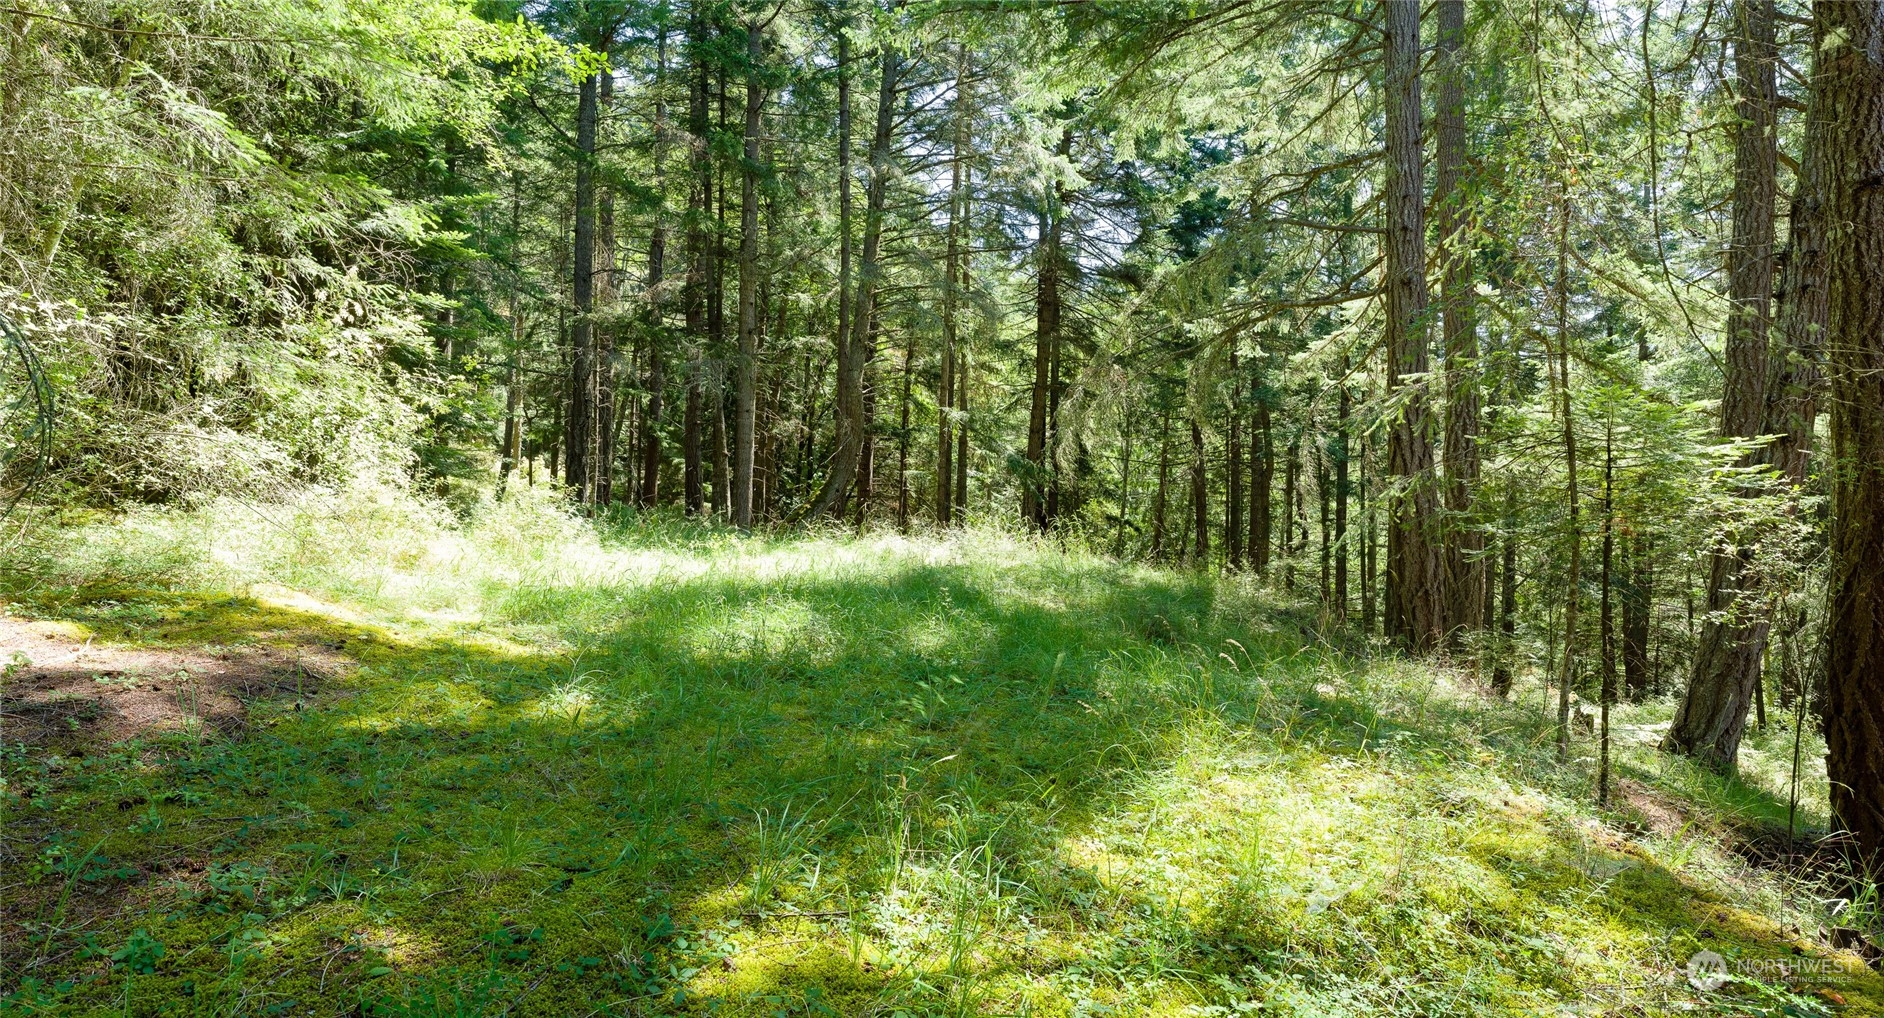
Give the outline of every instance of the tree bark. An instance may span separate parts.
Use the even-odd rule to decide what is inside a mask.
[[[866,432],[863,379],[870,330],[875,316],[875,292],[880,271],[879,254],[890,159],[899,60],[894,50],[886,47],[881,51],[881,68],[875,124],[869,156],[870,177],[867,189],[864,235],[854,304],[839,327],[848,329],[848,338],[840,347],[838,370],[838,434],[832,469],[810,513],[842,516],[844,503],[854,485],[860,480]],[[840,74],[840,195],[842,234],[840,261],[848,265],[850,205],[848,76]],[[848,36],[840,35],[840,69],[848,59]]]
[[[1050,189],[1039,217],[1035,345],[1026,458],[1031,467],[1022,489],[1022,517],[1036,529],[1045,531],[1052,523],[1049,502],[1056,474],[1050,413],[1061,311],[1060,276],[1061,263],[1060,250],[1061,204],[1065,196],[1057,184]],[[1062,131],[1059,151],[1064,156],[1070,148],[1070,128]]]
[[[1389,443],[1390,472],[1397,481],[1390,509],[1387,618],[1390,635],[1407,648],[1418,651],[1433,650],[1444,638],[1444,578],[1440,550],[1435,546],[1438,512],[1432,431],[1423,382],[1408,379],[1427,373],[1425,242],[1422,184],[1419,0],[1388,0],[1385,6],[1386,154],[1386,278],[1388,378],[1389,389],[1409,388],[1391,424]]]
[[[1207,461],[1203,433],[1198,419],[1194,414],[1190,420],[1190,428],[1192,452],[1191,477],[1191,490],[1194,531],[1193,565],[1198,568],[1207,568],[1209,563],[1209,529],[1207,486]]]
[[[1232,390],[1227,421],[1226,454],[1227,487],[1225,509],[1225,539],[1227,565],[1232,571],[1241,569],[1243,562],[1243,489],[1242,442],[1240,429],[1242,394],[1242,381],[1237,372],[1237,357],[1233,348],[1229,355]]]
[[[1721,409],[1721,433],[1724,438],[1752,438],[1764,433],[1767,387],[1777,165],[1774,117],[1776,98],[1773,0],[1737,0],[1734,49],[1737,88],[1732,243],[1729,252],[1729,310],[1726,347],[1726,370]],[[1758,581],[1750,566],[1751,535],[1741,535],[1738,548],[1719,548],[1711,555],[1707,592],[1708,617],[1703,625],[1689,687],[1663,743],[1664,749],[1687,755],[1716,770],[1732,770],[1760,674],[1769,622],[1753,603]]]
[[[765,95],[759,68],[763,59],[763,32],[755,20],[747,25],[747,71],[743,139],[741,243],[738,261],[738,320],[731,506],[733,525],[750,530],[753,518],[759,312],[757,301],[759,278],[758,178],[760,154],[760,127]]]
[[[683,428],[683,483],[686,512],[696,515],[705,513],[703,428],[706,366],[703,351],[709,337],[707,282],[713,259],[705,225],[713,208],[713,162],[709,139],[708,74],[706,63],[709,29],[697,8],[689,23],[689,49],[693,65],[690,83],[688,122],[690,156],[695,171],[690,194],[686,241],[688,274],[685,284],[685,319],[692,346],[688,357]]]
[[[1817,69],[1813,110],[1825,119],[1826,243],[1829,314],[1826,346],[1831,400],[1832,524],[1825,724],[1832,811],[1838,824],[1851,833],[1856,856],[1874,875],[1884,846],[1884,568],[1884,407],[1884,4],[1876,0],[1820,0],[1815,5]]]
[[[1271,505],[1274,474],[1273,447],[1270,408],[1258,393],[1253,420],[1251,457],[1253,470],[1248,547],[1252,568],[1260,574],[1267,570],[1271,556],[1272,526]]]
[[[1463,651],[1466,633],[1483,628],[1481,612],[1485,594],[1484,536],[1470,517],[1480,474],[1479,433],[1478,348],[1472,305],[1470,226],[1464,185],[1467,139],[1463,88],[1465,19],[1465,0],[1440,0],[1437,4],[1439,76],[1435,108],[1435,195],[1442,275],[1441,295],[1446,394],[1444,457],[1447,519],[1445,556],[1447,602],[1445,626],[1452,651]]]
[[[569,410],[565,424],[565,481],[578,505],[593,505],[591,450],[594,442],[594,384],[595,354],[593,321],[595,220],[594,161],[599,82],[600,74],[591,74],[580,81],[578,97],[574,224],[572,243],[572,357],[569,384]]]

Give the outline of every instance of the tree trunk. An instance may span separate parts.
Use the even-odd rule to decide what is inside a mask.
[[[1517,558],[1515,485],[1507,479],[1506,486],[1500,572],[1498,651],[1491,682],[1493,691],[1502,698],[1510,694],[1513,684],[1516,647],[1515,631],[1516,621]]]
[[[881,70],[875,125],[869,156],[870,176],[867,190],[864,240],[854,303],[840,318],[840,333],[848,333],[839,347],[838,366],[837,446],[831,470],[810,514],[841,516],[846,498],[859,479],[866,439],[863,381],[868,331],[874,320],[879,251],[894,121],[894,104],[899,63],[896,53],[886,46],[881,51]],[[840,303],[844,303],[848,281],[850,222],[850,111],[848,77],[848,36],[839,34],[840,274]]]
[[[1653,680],[1649,647],[1653,587],[1653,545],[1648,535],[1633,531],[1625,536],[1622,547],[1623,573],[1621,592],[1621,653],[1624,681],[1624,695],[1631,700],[1639,699],[1649,692]]]
[[[1166,531],[1166,517],[1170,461],[1169,416],[1168,410],[1163,416],[1161,425],[1158,482],[1154,498],[1153,517],[1153,526],[1150,555],[1154,561],[1162,559],[1164,552],[1164,542]]]
[[[1608,805],[1610,778],[1610,710],[1616,694],[1616,648],[1612,590],[1614,541],[1614,420],[1612,411],[1606,421],[1604,456],[1603,515],[1600,575],[1599,625],[1601,682],[1599,698],[1600,734],[1598,795],[1600,804]]]
[[[956,438],[957,444],[954,519],[959,522],[965,522],[968,503],[969,443],[969,373],[970,363],[966,347],[958,351],[957,377],[958,397],[956,404],[960,417]],[[958,273],[961,282],[966,286],[966,270]]]
[[[1258,395],[1253,423],[1251,455],[1253,470],[1248,548],[1253,569],[1259,573],[1266,572],[1271,556],[1272,526],[1271,506],[1274,468],[1270,408]]]
[[[1198,568],[1207,568],[1209,564],[1209,531],[1207,484],[1207,462],[1202,430],[1197,417],[1193,415],[1190,421],[1190,428],[1192,452],[1191,483],[1194,535],[1193,565]]]
[[[1856,857],[1874,874],[1884,846],[1884,568],[1884,407],[1884,56],[1884,4],[1876,0],[1819,0],[1815,5],[1818,62],[1813,109],[1824,118],[1829,317],[1827,340],[1831,417],[1833,522],[1832,526],[1825,723],[1832,810],[1838,824],[1851,833]]]
[[[1427,373],[1425,238],[1423,206],[1420,83],[1419,0],[1387,0],[1385,56],[1386,103],[1386,278],[1388,378],[1389,389],[1411,387],[1390,426],[1390,471],[1401,485],[1392,500],[1388,555],[1388,633],[1410,650],[1434,649],[1444,637],[1444,578],[1440,553],[1434,542],[1439,517],[1434,472],[1433,442],[1423,380],[1408,380]]]
[[[741,242],[738,263],[738,349],[736,357],[735,410],[731,505],[733,525],[750,530],[753,520],[759,310],[757,302],[759,283],[758,169],[760,157],[760,128],[765,94],[759,70],[763,56],[763,34],[756,20],[747,25],[747,74],[743,140]]]
[[[1728,252],[1730,309],[1727,325],[1726,370],[1721,409],[1721,433],[1724,438],[1750,438],[1764,433],[1773,268],[1773,213],[1776,194],[1777,156],[1774,133],[1775,51],[1773,0],[1737,0],[1734,48],[1737,90],[1732,244]],[[1693,757],[1716,770],[1732,770],[1760,674],[1769,622],[1753,604],[1757,576],[1750,568],[1751,535],[1740,535],[1737,548],[1718,548],[1711,556],[1707,593],[1708,618],[1704,621],[1690,685],[1663,743],[1665,749]]]
[[[1237,358],[1233,348],[1230,353],[1230,370],[1233,382],[1228,417],[1228,433],[1226,438],[1227,478],[1225,533],[1227,565],[1230,570],[1239,570],[1243,563],[1243,489],[1242,444],[1240,427],[1242,395],[1241,379],[1237,374]]]
[[[686,242],[688,265],[685,299],[686,328],[692,342],[687,366],[683,432],[683,485],[686,511],[698,516],[705,511],[703,430],[705,407],[706,366],[703,352],[709,336],[708,275],[713,269],[713,258],[705,226],[713,208],[713,161],[709,141],[708,73],[706,63],[709,31],[697,8],[689,24],[689,45],[693,67],[690,83],[688,122],[690,157],[695,170],[690,195]]]
[[[593,313],[595,224],[594,161],[599,82],[600,74],[590,74],[579,83],[572,275],[572,357],[569,384],[569,409],[565,424],[565,481],[579,505],[593,505],[591,449],[595,440],[593,403],[595,359]]]
[[[1826,242],[1824,148],[1827,117],[1818,115],[1815,107],[1808,109],[1796,190],[1790,203],[1788,244],[1779,259],[1780,281],[1775,293],[1778,348],[1768,392],[1767,426],[1776,436],[1769,450],[1770,461],[1796,489],[1805,485],[1822,381],[1823,336],[1828,324],[1825,246]]]
[[[1439,0],[1436,6],[1440,65],[1435,110],[1435,199],[1442,266],[1441,295],[1446,394],[1444,457],[1447,519],[1445,557],[1447,602],[1445,626],[1452,651],[1463,651],[1467,633],[1484,627],[1480,613],[1485,595],[1484,536],[1470,519],[1480,471],[1479,432],[1478,353],[1472,303],[1470,226],[1464,184],[1467,138],[1463,96],[1465,16],[1465,0]]]
[[[1053,437],[1050,433],[1050,405],[1061,310],[1060,279],[1060,192],[1056,184],[1050,191],[1039,217],[1035,347],[1026,455],[1031,475],[1024,479],[1022,491],[1022,517],[1036,529],[1045,531],[1051,523],[1048,500],[1053,484]],[[1061,143],[1062,155],[1070,146],[1070,131],[1063,131]]]
[[[1349,425],[1351,413],[1351,402],[1346,380],[1348,365],[1345,355],[1342,361],[1342,378],[1338,383],[1337,406],[1337,430],[1333,439],[1334,445],[1333,465],[1334,473],[1334,538],[1335,542],[1333,616],[1338,625],[1345,625],[1349,605],[1348,577],[1349,553],[1347,539],[1349,489]]]
[[[936,520],[945,527],[955,518],[954,504],[964,494],[954,489],[953,436],[954,367],[957,355],[962,253],[960,239],[966,216],[964,183],[969,129],[969,92],[966,45],[957,45],[950,189],[949,193],[941,319],[942,345],[938,386],[938,419]]]
[[[502,495],[509,477],[518,467],[522,445],[522,431],[520,417],[523,395],[521,382],[522,328],[519,303],[521,284],[517,253],[512,248],[512,276],[508,296],[508,314],[510,329],[509,355],[506,373],[504,427],[501,448],[498,492]],[[512,245],[520,245],[521,171],[513,169],[510,241]]]
[[[1565,496],[1569,547],[1563,627],[1564,640],[1558,704],[1557,754],[1560,762],[1569,760],[1570,690],[1576,676],[1582,552],[1579,512],[1577,447],[1569,374],[1569,259],[1568,226],[1570,210],[1567,171],[1558,205],[1555,353],[1558,361],[1555,380],[1558,387],[1566,477]]]

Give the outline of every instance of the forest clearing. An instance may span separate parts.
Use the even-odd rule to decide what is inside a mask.
[[[1884,0],[8,0],[0,6],[0,1015],[840,1015],[1884,1015]]]

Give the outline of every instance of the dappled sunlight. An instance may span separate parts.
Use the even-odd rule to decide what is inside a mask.
[[[475,572],[480,617],[426,617],[346,594],[359,576],[330,575],[327,588],[268,587],[257,599],[119,593],[110,604],[48,591],[16,605],[130,640],[322,638],[342,644],[359,669],[308,709],[257,699],[245,738],[150,744],[144,770],[10,771],[10,790],[35,781],[34,802],[72,804],[37,824],[150,875],[142,906],[91,914],[102,942],[144,928],[176,959],[137,979],[150,999],[211,977],[271,1000],[449,1000],[475,1012],[552,1015],[617,1006],[768,1016],[778,1012],[1057,1013],[1105,1007],[1150,1015],[1263,1001],[1294,1007],[1531,1013],[1585,986],[1615,986],[1617,1002],[1687,1001],[1678,966],[1697,944],[1757,954],[1793,949],[1774,923],[1752,923],[1740,893],[1689,876],[1715,849],[1672,861],[1573,804],[1532,741],[1548,722],[1524,705],[1492,703],[1427,669],[1354,658],[1233,620],[1209,583],[972,534],[947,539],[723,539],[710,554],[597,539],[584,570],[509,585],[459,558],[435,592]],[[71,981],[73,1000],[94,999],[75,955],[33,969]],[[109,803],[134,798],[150,816],[127,828]],[[1846,995],[1877,992],[1854,974],[1833,979]],[[41,908],[54,886],[9,909]]]

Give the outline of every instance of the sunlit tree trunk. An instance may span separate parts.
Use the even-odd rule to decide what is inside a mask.
[[[1884,850],[1884,567],[1884,427],[1884,4],[1876,0],[1820,0],[1815,5],[1817,48],[1814,112],[1825,118],[1826,244],[1829,314],[1826,344],[1831,411],[1832,525],[1825,722],[1831,805],[1837,823],[1852,834],[1857,856],[1875,874]]]
[[[591,73],[580,82],[578,96],[572,273],[571,361],[569,383],[569,408],[565,423],[564,479],[577,503],[588,505],[593,503],[591,448],[594,441],[594,386],[595,352],[593,323],[595,231],[594,159],[600,75]]]
[[[733,524],[747,530],[753,523],[759,309],[757,301],[759,285],[759,237],[757,180],[760,157],[760,127],[765,95],[759,69],[763,58],[763,35],[756,20],[747,25],[747,75],[744,116],[742,181],[741,244],[738,259],[738,348],[735,359],[735,409],[731,504]]]
[[[1422,377],[1428,372],[1421,130],[1419,0],[1389,0],[1385,3],[1386,215],[1385,277],[1389,389],[1411,389],[1399,398],[1402,407],[1390,423],[1389,467],[1399,486],[1390,506],[1387,619],[1390,636],[1409,649],[1430,650],[1444,638],[1444,577],[1440,552],[1435,542],[1439,514],[1435,478],[1433,438]]]
[[[1442,274],[1441,294],[1446,393],[1444,456],[1447,520],[1445,556],[1447,605],[1445,626],[1452,650],[1463,650],[1465,635],[1484,626],[1480,614],[1485,594],[1484,536],[1470,517],[1480,474],[1479,427],[1478,346],[1472,310],[1471,235],[1464,178],[1467,140],[1464,91],[1465,0],[1440,0],[1436,5],[1439,59],[1435,119],[1435,202]]]
[[[1721,433],[1724,438],[1751,438],[1764,433],[1767,388],[1777,166],[1775,131],[1775,56],[1773,0],[1737,0],[1734,46],[1737,90],[1732,242],[1729,251],[1729,311],[1725,354],[1726,372],[1721,404]],[[1707,610],[1688,688],[1663,744],[1665,749],[1691,756],[1714,769],[1732,769],[1760,675],[1769,621],[1753,604],[1757,575],[1750,569],[1751,539],[1741,539],[1737,548],[1719,548],[1711,556],[1707,587]]]

